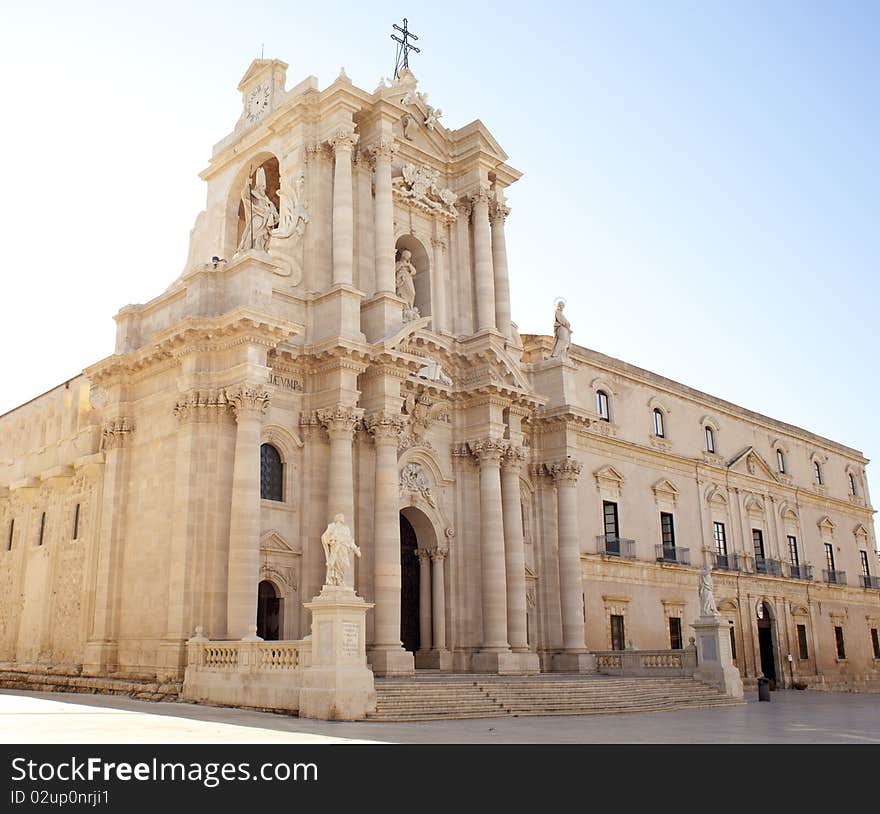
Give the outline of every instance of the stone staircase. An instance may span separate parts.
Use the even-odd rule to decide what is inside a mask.
[[[587,715],[661,711],[687,708],[736,706],[743,703],[691,678],[625,678],[598,676],[554,676],[512,677],[439,674],[441,675],[401,679],[376,679],[377,710],[367,716],[370,721],[425,721],[429,720],[547,715]]]

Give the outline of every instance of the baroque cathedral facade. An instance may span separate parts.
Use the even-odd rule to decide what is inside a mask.
[[[506,244],[507,190],[521,175],[481,121],[448,130],[409,71],[369,92],[356,87],[343,72],[323,91],[313,76],[287,90],[284,62],[255,60],[239,84],[244,109],[232,133],[217,144],[204,172],[208,203],[194,224],[185,271],[156,299],[119,310],[115,351],[69,381],[0,417],[0,661],[7,670],[70,670],[88,675],[149,674],[172,680],[183,677],[188,638],[301,640],[310,633],[308,603],[321,589],[325,566],[320,536],[333,516],[343,514],[360,548],[353,584],[373,607],[366,622],[366,653],[375,675],[408,675],[420,668],[512,674],[592,671],[597,651],[682,649],[696,616],[699,568],[712,566],[718,610],[729,629],[732,656],[746,683],[762,673],[781,684],[856,689],[880,685],[880,570],[862,453],[570,342],[561,308],[554,337],[520,334],[511,320]]]

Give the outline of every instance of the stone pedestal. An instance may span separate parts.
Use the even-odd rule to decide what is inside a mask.
[[[729,626],[717,617],[707,617],[703,616],[690,626],[695,630],[698,655],[698,666],[693,678],[715,687],[731,697],[738,698],[743,697],[743,687],[739,671],[733,663],[730,647]]]
[[[311,665],[304,669],[299,712],[300,717],[327,720],[361,720],[376,707],[376,696],[372,671],[367,664],[365,646],[365,613],[374,605],[366,602],[348,586],[325,586],[312,602],[304,604],[312,613],[312,638]]]
[[[394,293],[381,292],[361,304],[361,328],[368,342],[376,342],[403,327],[403,317],[404,301]]]
[[[443,649],[431,649],[433,650],[419,651],[415,653],[415,667],[419,669],[433,669],[443,671],[452,671],[453,667],[453,655],[450,651]]]
[[[472,671],[478,673],[493,673],[501,675],[528,675],[540,673],[539,659],[538,654],[506,651],[492,651],[482,650],[473,655],[471,667]]]
[[[595,655],[585,652],[561,652],[553,654],[552,659],[552,672],[567,673],[593,674],[597,672]]]

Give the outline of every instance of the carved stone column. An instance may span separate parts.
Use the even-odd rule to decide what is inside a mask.
[[[260,454],[262,418],[269,404],[270,394],[256,385],[246,384],[226,393],[234,410],[237,425],[232,479],[227,588],[227,636],[231,639],[255,639],[260,559],[260,491],[261,471]]]
[[[584,634],[583,582],[580,555],[580,540],[578,524],[577,480],[583,466],[573,458],[568,457],[558,463],[549,466],[549,470],[557,485],[557,520],[558,550],[563,647],[561,652],[554,660],[554,669],[587,672],[593,670],[593,662],[587,656]]]
[[[383,138],[374,146],[372,153],[375,171],[375,202],[374,206],[375,226],[375,262],[376,284],[375,288],[377,293],[396,293],[395,276],[395,258],[392,187],[392,159],[395,148],[393,139]]]
[[[432,594],[433,648],[438,651],[446,651],[446,634],[445,619],[446,615],[444,566],[446,557],[448,552],[443,548],[437,547],[431,550],[430,554],[432,562]]]
[[[101,674],[115,668],[117,657],[114,610],[116,603],[115,593],[118,576],[122,532],[125,518],[125,476],[128,444],[133,428],[131,422],[123,416],[110,421],[103,427],[101,445],[105,455],[100,517],[97,541],[98,548],[95,581],[95,592],[93,622],[83,661],[83,672],[87,674]]]
[[[416,552],[420,563],[420,584],[419,609],[420,631],[420,651],[428,651],[432,649],[432,631],[431,572],[431,555],[427,549],[418,548]]]
[[[380,411],[369,416],[366,422],[367,428],[373,436],[376,448],[375,477],[376,500],[374,514],[374,597],[375,601],[374,640],[370,653],[370,659],[374,672],[381,675],[401,675],[412,674],[414,670],[413,655],[403,649],[401,639],[401,569],[399,503],[399,482],[397,456],[398,440],[404,425],[403,417],[390,412]]]
[[[433,275],[431,283],[432,326],[434,331],[448,330],[446,311],[447,287],[445,265],[446,241],[441,237],[432,238],[433,251]]]
[[[484,189],[480,189],[472,197],[472,207],[476,294],[477,316],[477,331],[495,328],[495,301],[494,278],[490,235],[489,212],[489,195]]]
[[[483,631],[482,650],[474,656],[474,669],[480,672],[496,672],[498,665],[498,655],[510,652],[507,637],[507,596],[500,463],[507,449],[507,442],[492,438],[471,442],[470,448],[480,464],[480,548]]]
[[[317,410],[317,418],[327,431],[330,444],[328,475],[328,497],[326,522],[330,523],[337,513],[343,514],[348,525],[354,529],[354,499],[352,443],[354,431],[363,414],[362,409],[340,404],[332,408]],[[354,587],[354,567],[345,576],[345,586]]]
[[[505,220],[509,213],[509,208],[497,201],[493,201],[491,209],[491,224],[492,258],[494,281],[495,311],[496,328],[506,336],[510,336],[511,332],[510,322],[511,318],[510,297],[506,243],[504,227]]]
[[[525,563],[520,486],[520,475],[526,452],[520,447],[510,447],[502,462],[501,477],[504,522],[505,558],[507,585],[507,619],[508,639],[513,652],[528,652]]]
[[[354,219],[353,210],[352,155],[354,145],[358,139],[352,128],[342,127],[331,140],[335,159],[333,197],[333,271],[332,278],[333,284],[353,284]]]

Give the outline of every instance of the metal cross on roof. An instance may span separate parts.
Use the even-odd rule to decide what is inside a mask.
[[[410,50],[420,54],[420,49],[409,42],[410,39],[417,41],[418,36],[409,31],[407,18],[403,18],[403,28],[396,24],[393,24],[393,28],[402,33],[402,38],[392,33],[391,38],[398,43],[396,55],[396,60],[394,74],[394,78],[398,78],[400,70],[409,68],[408,61],[408,55]]]

